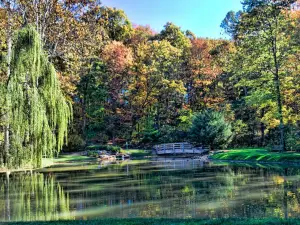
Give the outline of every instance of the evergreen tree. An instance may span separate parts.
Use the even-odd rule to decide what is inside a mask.
[[[230,123],[226,121],[223,113],[215,111],[210,110],[206,110],[202,112],[195,115],[192,125],[190,129],[190,136],[192,141],[197,144],[209,145],[211,150],[217,147],[226,147],[231,140],[232,136],[232,128]]]

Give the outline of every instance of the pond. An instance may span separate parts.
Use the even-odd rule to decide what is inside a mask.
[[[153,161],[137,160],[108,165],[103,165],[93,162],[68,163],[31,173],[12,173],[8,180],[5,174],[0,174],[0,221],[29,221],[67,219],[126,218],[202,218],[235,217],[259,218],[270,217],[298,217],[300,212],[300,168],[289,168],[243,165],[225,165],[211,163],[206,164],[198,160],[182,160],[161,160]]]

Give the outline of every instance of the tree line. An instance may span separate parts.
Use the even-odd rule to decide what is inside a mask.
[[[198,144],[209,144],[218,139],[214,147],[231,146],[280,146],[280,150],[299,150],[299,33],[300,17],[297,0],[242,0],[243,8],[240,12],[229,12],[220,24],[231,39],[213,39],[197,37],[192,31],[185,31],[169,21],[160,32],[155,32],[148,26],[133,26],[123,10],[107,7],[95,0],[84,1],[26,0],[0,0],[0,81],[1,86],[0,107],[0,131],[1,159],[4,164],[8,155],[16,156],[27,153],[31,157],[39,152],[39,156],[57,152],[62,148],[62,143],[68,143],[64,150],[78,150],[91,143],[111,143],[117,145],[129,144],[135,147],[149,147],[156,143],[182,141],[192,141]],[[32,49],[27,48],[28,39],[21,37],[23,32],[30,36]],[[46,65],[31,65],[37,57]],[[42,129],[47,129],[48,135],[42,140]],[[39,81],[50,78],[48,85]],[[69,123],[68,138],[66,140],[66,128]],[[39,150],[36,146],[50,145]],[[44,123],[41,128],[33,128]],[[38,113],[44,110],[44,116]]]

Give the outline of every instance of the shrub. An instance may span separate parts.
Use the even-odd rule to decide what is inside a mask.
[[[118,152],[122,149],[118,146],[114,146],[108,145],[107,144],[106,149],[103,150],[105,150],[113,152]]]
[[[91,151],[96,150],[103,150],[113,152],[118,152],[122,149],[118,146],[106,145],[90,145],[92,146],[88,146],[87,149],[87,150]]]
[[[99,155],[97,151],[93,151],[89,150],[88,152],[87,150],[87,156],[92,157],[98,157]]]
[[[197,143],[195,144],[209,145],[211,150],[217,147],[226,147],[230,142],[232,138],[232,128],[230,123],[226,121],[223,113],[215,111],[210,110],[206,110],[202,112],[195,115],[193,121],[192,126],[189,132],[189,136],[192,142]]]
[[[63,151],[66,152],[72,152],[79,151],[83,150],[85,145],[85,141],[82,138],[82,137],[77,134],[71,134],[68,138],[68,145],[64,147]]]

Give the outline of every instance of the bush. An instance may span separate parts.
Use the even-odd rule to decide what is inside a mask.
[[[113,153],[121,151],[121,148],[119,146],[105,145],[90,145],[92,146],[88,146],[87,149],[88,150],[92,151],[95,150],[93,151],[97,150],[97,151],[101,150],[104,151],[102,150],[113,152],[115,152]]]
[[[98,157],[99,155],[97,151],[87,151],[87,156],[92,157]]]
[[[83,150],[85,145],[85,141],[82,138],[82,137],[77,134],[71,134],[68,138],[68,145],[63,148],[63,151],[66,152],[72,152],[79,151]]]
[[[217,147],[226,147],[230,142],[232,138],[232,128],[230,123],[226,121],[223,113],[210,110],[206,110],[202,112],[195,115],[193,121],[192,126],[189,132],[189,136],[192,142],[197,143],[195,144],[209,145],[211,150]]]

